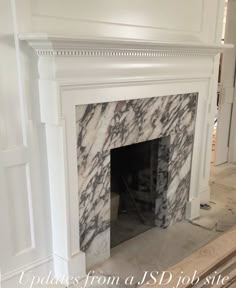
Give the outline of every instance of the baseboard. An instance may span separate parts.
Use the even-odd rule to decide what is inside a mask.
[[[32,262],[29,264],[21,267],[4,275],[0,275],[0,288],[12,288],[35,287],[37,281],[41,280],[45,282],[48,278],[49,280],[54,279],[52,283],[58,283],[63,284],[66,286],[70,284],[66,281],[62,282],[63,278],[67,279],[67,277],[73,279],[80,279],[86,276],[86,272],[85,269],[86,265],[85,260],[85,254],[81,251],[68,260],[61,257],[57,255],[49,256],[49,257]],[[31,285],[32,281],[35,281],[33,286]],[[35,280],[32,278],[35,277]]]
[[[207,186],[206,186],[202,189],[201,190],[199,194],[200,203],[203,204],[208,204],[210,200],[210,188],[208,184]]]
[[[23,266],[17,269],[3,275],[2,276],[0,280],[0,288],[17,288],[28,287],[23,285],[20,282],[22,274],[23,271],[24,273],[24,277],[26,277],[22,279],[22,281],[28,279],[28,277],[33,275],[41,277],[45,277],[45,275],[48,275],[49,271],[53,271],[53,258],[54,257],[51,256],[44,258],[30,263],[30,264]]]
[[[61,281],[61,284],[68,285],[68,286],[72,283],[74,283],[74,280],[79,277],[79,279],[80,279],[86,276],[86,269],[85,271],[86,264],[85,253],[81,251],[79,251],[79,252],[69,259],[65,259],[55,254],[54,257],[54,275],[56,279],[60,279],[63,277],[62,276],[66,279],[72,278],[71,279],[68,283],[67,279],[66,281]]]
[[[186,219],[188,220],[192,220],[200,217],[200,199],[196,198],[194,198],[187,202],[186,209]]]

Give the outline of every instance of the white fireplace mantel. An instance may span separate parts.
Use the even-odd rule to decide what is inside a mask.
[[[192,219],[199,216],[199,203],[209,201],[209,188],[208,184],[209,176],[211,144],[211,137],[213,129],[213,121],[216,108],[216,100],[219,60],[219,52],[230,46],[201,44],[197,43],[164,43],[148,41],[99,38],[95,39],[82,39],[53,36],[41,34],[20,35],[20,39],[28,42],[38,55],[38,80],[41,122],[45,124],[49,180],[49,187],[51,199],[51,207],[53,242],[54,262],[56,276],[65,275],[84,275],[86,267],[84,253],[80,251],[79,234],[77,174],[76,129],[75,106],[85,104],[153,97],[158,97],[184,93],[198,92],[198,103],[191,177],[191,185],[186,214],[187,219]]]
[[[28,42],[36,51],[44,51],[48,50],[56,52],[57,51],[63,50],[67,51],[72,50],[89,50],[89,48],[95,51],[97,49],[120,49],[125,51],[130,50],[147,50],[147,51],[152,49],[157,51],[190,52],[196,52],[196,54],[210,54],[221,51],[226,48],[231,48],[233,45],[225,44],[226,45],[218,44],[212,44],[196,42],[164,42],[138,39],[116,38],[107,38],[103,37],[91,38],[82,38],[63,36],[44,34],[33,33],[31,34],[20,34],[19,36],[20,40],[24,40]]]

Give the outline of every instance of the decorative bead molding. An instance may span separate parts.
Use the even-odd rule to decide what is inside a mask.
[[[36,52],[38,56],[60,56],[93,57],[189,57],[195,57],[208,55],[212,55],[212,53],[207,53],[185,52],[180,52],[168,51],[164,52],[160,51],[150,51],[146,52],[142,51],[120,51],[112,50],[108,51],[98,50],[42,50],[36,49]]]
[[[227,48],[231,48],[231,45],[216,45],[200,43],[169,42],[147,41],[143,40],[103,38],[92,39],[72,38],[55,36],[51,36],[43,34],[26,34],[18,36],[20,39],[27,41],[30,46],[35,50],[38,56],[85,57],[192,57],[216,55],[224,49]]]

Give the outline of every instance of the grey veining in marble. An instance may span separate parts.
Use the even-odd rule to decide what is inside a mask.
[[[76,106],[77,141],[79,198],[80,240],[81,249],[86,252],[87,262],[87,268],[109,257],[110,249],[110,149],[154,139],[161,138],[158,153],[156,215],[156,224],[161,227],[165,227],[179,220],[183,219],[189,190],[193,142],[197,101],[197,93],[186,94],[104,103]]]

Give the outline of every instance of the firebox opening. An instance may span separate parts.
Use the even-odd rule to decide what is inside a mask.
[[[155,207],[157,180],[158,148],[159,139],[153,140],[121,147],[111,150],[111,248],[150,229],[155,226]]]

